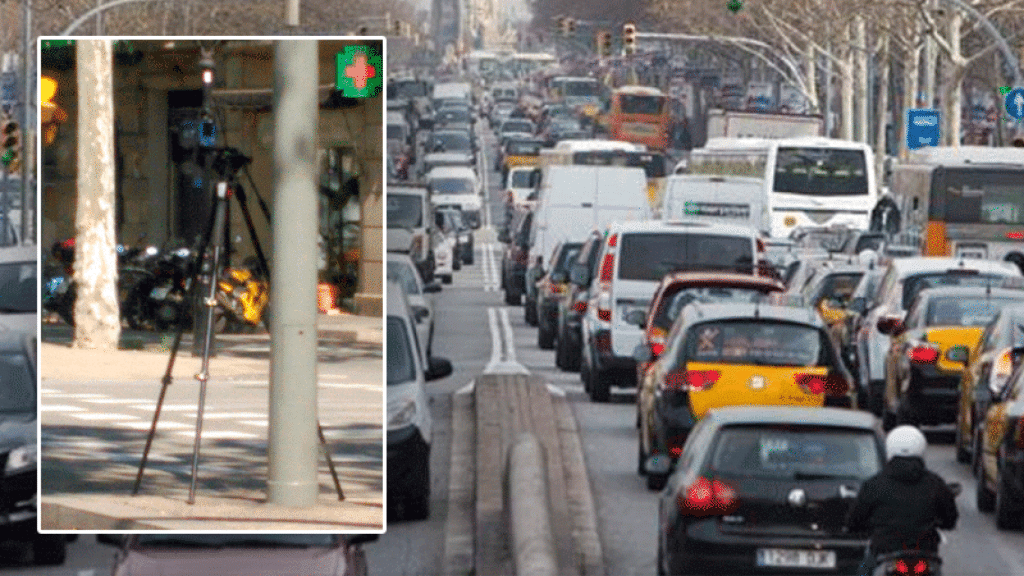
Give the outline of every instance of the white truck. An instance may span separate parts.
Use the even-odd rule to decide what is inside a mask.
[[[666,178],[665,193],[660,212],[661,219],[674,221],[715,223],[748,226],[766,235],[770,229],[770,214],[763,179],[743,176],[722,176],[695,174],[675,174]]]
[[[787,138],[807,136],[824,136],[824,121],[821,116],[778,113],[750,112],[718,109],[709,109],[707,113],[707,138],[721,137],[732,138],[744,137],[761,138]]]

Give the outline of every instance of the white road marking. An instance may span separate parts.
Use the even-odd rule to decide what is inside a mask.
[[[41,405],[39,408],[40,412],[82,412],[86,409],[81,407],[76,406],[64,405]]]
[[[253,439],[262,438],[262,436],[256,434],[233,431],[204,431],[202,435],[204,439]],[[194,438],[194,431],[186,432],[182,431],[177,433],[177,435],[190,438]]]
[[[524,374],[529,372],[525,367],[517,361],[514,345],[514,339],[507,308],[496,309],[490,306],[488,312],[492,343],[492,347],[490,360],[483,373],[491,374]],[[501,327],[498,325],[500,316]]]
[[[194,429],[194,425],[171,421],[160,420],[157,424],[157,429],[158,431],[170,429]],[[152,423],[151,419],[147,421],[123,422],[114,423],[116,426],[135,430],[150,430]]]
[[[72,416],[84,420],[99,421],[136,420],[140,419],[138,416],[115,413],[76,413]]]

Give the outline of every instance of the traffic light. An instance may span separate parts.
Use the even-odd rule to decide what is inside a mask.
[[[0,124],[0,138],[2,138],[2,152],[0,152],[0,161],[8,173],[16,173],[20,172],[21,162],[21,142],[20,127],[17,121],[9,117],[4,117]]]
[[[608,31],[602,31],[598,33],[598,53],[603,57],[611,56],[612,51],[612,33]]]
[[[403,28],[403,22],[399,20],[395,20],[393,23],[393,32],[394,36],[402,36]]]
[[[636,27],[634,23],[629,22],[623,25],[623,44],[626,54],[634,54],[636,50]]]
[[[43,141],[44,145],[52,144],[55,138],[59,125],[67,120],[67,115],[65,111],[53,102],[58,86],[57,82],[51,78],[44,76],[40,78],[40,91],[41,97],[40,114],[41,120]]]
[[[571,34],[575,32],[576,28],[576,23],[575,19],[571,18],[567,18],[567,25],[568,33]]]

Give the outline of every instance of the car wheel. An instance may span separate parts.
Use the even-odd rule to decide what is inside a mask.
[[[521,293],[514,289],[511,285],[507,285],[505,289],[505,304],[516,306],[515,305],[520,305]]]
[[[997,528],[1002,530],[1015,529],[1022,525],[1022,517],[1021,513],[1024,508],[1024,504],[1019,500],[1015,500],[1012,495],[1012,490],[1007,479],[1008,475],[1000,471],[997,480],[997,488],[994,498],[994,503],[995,521]]]
[[[536,301],[526,297],[524,300],[524,315],[526,323],[531,326],[538,326],[538,319],[536,307]]]
[[[538,323],[538,347],[545,350],[552,350],[555,346],[555,335],[553,329],[545,326],[545,323]]]
[[[604,403],[609,401],[611,388],[611,378],[607,371],[591,371],[590,393],[590,397],[593,402]]]
[[[441,280],[443,284],[451,284],[453,280],[453,276],[449,274],[441,276]]]
[[[647,455],[643,448],[643,436],[644,432],[642,428],[638,430],[637,439],[637,448],[638,446],[637,455],[638,459],[637,466],[637,474],[643,477],[646,473],[646,466],[645,466]]]
[[[416,450],[415,458],[417,462],[410,468],[418,472],[416,481],[412,482],[403,497],[402,504],[403,516],[409,520],[424,520],[428,518],[429,514],[430,484],[429,457],[429,447],[422,450]]]
[[[555,366],[561,370],[567,371],[566,347],[564,344],[564,332],[561,332],[555,342]]]
[[[984,477],[984,471],[976,478],[976,505],[980,512],[992,512],[995,507],[995,495],[986,485]]]
[[[452,267],[453,271],[460,271],[462,267],[462,263],[460,258],[454,257],[454,255],[453,254],[452,263]]]
[[[884,409],[884,396],[883,391],[885,386],[885,382],[881,380],[869,381],[867,394],[868,398],[868,409],[877,416],[882,416]]]
[[[956,461],[962,464],[968,464],[971,460],[971,455],[964,441],[963,435],[961,430],[962,424],[957,421],[955,431],[955,437],[954,441]]]
[[[38,565],[59,565],[64,563],[66,558],[66,544],[65,535],[41,535],[34,540],[32,544],[34,563]]]
[[[647,472],[646,477],[646,486],[648,490],[655,491],[661,491],[667,483],[669,474]]]

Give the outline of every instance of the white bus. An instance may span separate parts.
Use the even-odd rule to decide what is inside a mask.
[[[851,141],[814,137],[776,139],[740,138],[710,138],[704,148],[692,149],[687,162],[686,173],[754,177],[763,180],[765,197],[770,214],[770,235],[774,238],[787,238],[796,228],[811,227],[844,226],[859,229],[868,229],[870,214],[877,201],[877,191],[873,163],[873,152],[868,145]]]

